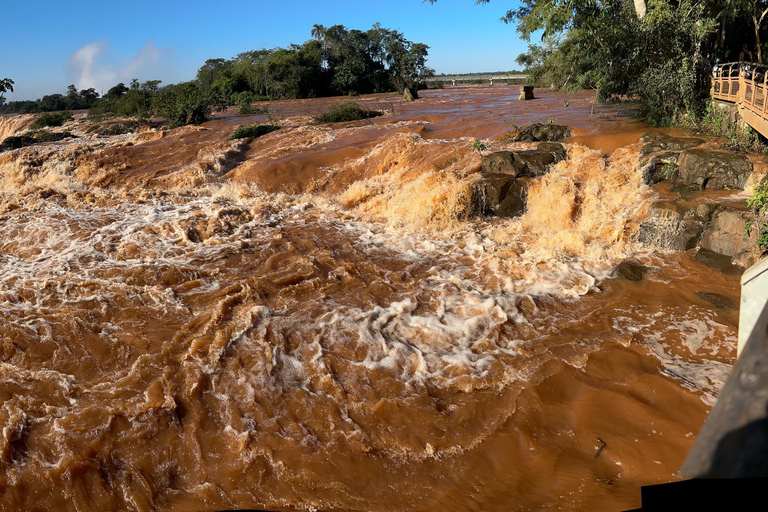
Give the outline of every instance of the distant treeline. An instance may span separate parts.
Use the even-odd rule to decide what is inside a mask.
[[[102,97],[93,89],[78,91],[74,85],[69,86],[66,94],[53,94],[34,101],[6,101],[0,96],[0,113],[25,113],[88,109],[92,115],[113,115],[143,117],[157,115],[168,118],[173,126],[201,122],[206,119],[212,109],[240,104],[242,111],[248,112],[253,101],[387,92],[415,88],[420,80],[433,75],[434,71],[425,65],[429,46],[407,40],[402,33],[376,25],[366,31],[350,30],[339,24],[327,28],[316,24],[311,31],[312,39],[301,45],[244,52],[231,59],[209,59],[198,71],[195,80],[161,87],[159,79],[141,83],[136,79],[128,86],[122,83],[115,85]]]

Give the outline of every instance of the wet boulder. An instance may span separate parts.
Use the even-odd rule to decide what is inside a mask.
[[[697,148],[682,151],[678,159],[678,168],[673,180],[674,186],[701,190],[705,189],[722,190],[742,190],[747,180],[754,170],[750,161],[744,156],[726,152],[722,152]]]
[[[636,281],[641,281],[649,270],[649,267],[640,264],[634,261],[628,260],[630,261],[625,261],[616,266],[612,272],[612,277]]]
[[[729,256],[717,253],[711,250],[702,248],[697,251],[695,258],[698,261],[708,266],[727,274],[737,274],[742,272],[732,263],[732,258]]]
[[[404,87],[403,100],[406,102],[410,102],[414,101],[419,98],[418,97],[418,93],[417,88],[413,87],[411,88],[406,87],[405,89]]]
[[[712,213],[712,207],[706,204],[688,205],[675,201],[659,201],[652,205],[648,217],[640,226],[635,236],[638,241],[646,245],[657,248],[682,251],[696,248],[708,223]]]
[[[756,240],[758,236],[757,229],[750,229],[748,234],[747,226],[752,218],[752,212],[746,204],[738,204],[734,205],[721,205],[715,211],[710,222],[702,236],[701,247],[730,258],[741,265],[747,262],[752,261],[756,246]]]
[[[535,123],[525,127],[513,137],[513,141],[538,142],[556,142],[572,136],[572,132],[567,126],[554,124]]]
[[[543,176],[551,165],[566,159],[567,153],[563,145],[555,143],[540,143],[536,149],[521,151],[501,151],[484,155],[481,160],[481,171],[485,174],[507,174],[518,177],[536,177]]]
[[[528,184],[525,180],[517,179],[513,174],[494,173],[490,174],[483,174],[481,179],[473,185],[471,202],[473,211],[479,215],[503,217],[507,218],[516,217],[524,214],[527,207]]]
[[[673,178],[677,171],[677,163],[679,152],[669,151],[640,157],[640,167],[642,171],[644,183],[651,185]]]
[[[640,143],[645,144],[642,150],[642,155],[648,155],[662,151],[675,151],[677,152],[699,146],[705,142],[704,140],[699,138],[679,137],[674,137],[664,133],[658,132],[646,132],[640,139]]]

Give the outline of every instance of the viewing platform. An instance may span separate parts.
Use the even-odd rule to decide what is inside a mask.
[[[768,72],[768,65],[746,62],[734,62],[715,66],[712,73],[712,84],[710,94],[711,98],[717,100],[734,104],[737,108],[739,116],[750,126],[764,136],[768,138]]]

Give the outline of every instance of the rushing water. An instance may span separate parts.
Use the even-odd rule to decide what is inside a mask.
[[[714,308],[695,292],[716,292],[738,301],[738,277],[711,271],[688,254],[651,251],[633,242],[633,235],[658,193],[643,184],[638,167],[640,125],[619,110],[592,104],[589,96],[541,92],[537,101],[517,102],[517,88],[499,86],[430,91],[412,105],[387,95],[362,98],[365,106],[387,109],[387,117],[339,126],[313,124],[310,118],[336,100],[277,101],[269,107],[285,127],[250,143],[226,140],[236,125],[266,120],[223,115],[201,127],[107,138],[91,137],[0,154],[0,426],[0,508],[7,510],[210,510],[247,507],[286,510],[617,510],[639,506],[639,486],[673,480],[735,357],[737,310]],[[532,147],[502,142],[513,126],[551,120],[574,127],[567,159],[531,185],[528,213],[518,219],[476,219],[465,215],[480,156],[472,151],[474,138],[488,140],[489,150]],[[640,283],[609,278],[614,264],[631,257],[652,268]]]

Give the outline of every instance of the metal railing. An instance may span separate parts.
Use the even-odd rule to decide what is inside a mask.
[[[736,104],[742,117],[751,126],[763,135],[768,137],[768,66],[750,62],[735,62],[714,66],[712,73],[712,83],[710,95],[714,99]]]

